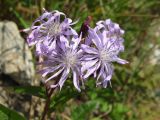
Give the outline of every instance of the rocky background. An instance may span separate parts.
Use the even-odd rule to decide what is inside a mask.
[[[15,110],[19,111],[29,117],[32,118],[31,116],[35,117],[38,116],[38,112],[40,114],[44,106],[43,101],[35,97],[32,97],[28,95],[20,95],[13,92],[8,89],[11,86],[23,86],[40,85],[40,81],[38,81],[35,77],[35,69],[33,61],[32,53],[25,41],[21,36],[17,26],[15,22],[9,21],[1,21],[0,24],[0,87],[0,103],[6,106]],[[37,114],[36,116],[34,115]]]

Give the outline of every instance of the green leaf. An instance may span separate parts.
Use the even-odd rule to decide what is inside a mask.
[[[0,120],[8,120],[8,117],[5,113],[0,110]]]
[[[20,22],[23,26],[23,27],[28,28],[28,26],[26,22],[25,21],[18,12],[14,11],[13,12],[17,18],[18,18]]]
[[[15,111],[10,109],[6,107],[1,104],[0,105],[0,120],[27,120],[24,118],[25,117],[21,115]]]
[[[53,111],[58,108],[63,108],[63,107],[67,102],[69,100],[72,98],[74,98],[80,94],[78,92],[74,90],[69,87],[67,87],[63,89],[58,93],[56,94],[51,98],[50,110],[52,111],[53,109]]]
[[[91,101],[84,103],[78,106],[73,108],[71,114],[72,120],[80,120],[89,119],[89,115],[92,111],[93,113],[93,111],[96,107],[97,103],[96,105],[96,101]]]
[[[37,86],[18,86],[14,87],[8,87],[7,89],[10,91],[21,94],[26,94],[36,96],[42,98],[46,98],[45,89],[43,87]]]
[[[113,107],[112,112],[110,114],[111,118],[113,118],[115,120],[125,120],[127,113],[129,110],[127,106],[121,103],[116,103]]]

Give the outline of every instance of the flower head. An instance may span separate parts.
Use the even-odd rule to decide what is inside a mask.
[[[31,28],[31,32],[29,34],[27,38],[28,44],[31,46],[36,44],[36,48],[37,54],[44,54],[44,52],[42,48],[42,46],[46,48],[47,49],[52,43],[54,41],[58,40],[61,35],[64,36],[68,37],[71,36],[77,37],[78,35],[74,29],[72,29],[71,25],[76,24],[71,22],[73,21],[69,18],[66,18],[66,15],[64,13],[57,11],[49,12],[45,11],[41,16],[34,21]],[[51,46],[52,48],[54,47],[52,46]]]
[[[122,42],[123,44],[123,39],[117,36],[116,37],[116,33],[111,35],[115,35],[114,37],[107,35],[112,33],[112,31],[109,31],[113,28],[108,28],[110,29],[106,30],[106,26],[102,25],[103,26],[98,26],[94,29],[89,28],[89,35],[87,39],[91,43],[88,45],[82,44],[81,47],[83,51],[84,51],[86,55],[83,56],[83,60],[82,65],[83,63],[82,69],[81,69],[83,73],[85,73],[83,77],[85,79],[89,77],[90,75],[94,74],[94,78],[95,76],[97,79],[97,85],[103,85],[103,87],[107,87],[107,84],[111,79],[113,73],[113,69],[112,62],[117,62],[121,64],[125,64],[128,62],[118,57],[119,52],[123,50],[124,48]],[[100,82],[98,81],[101,80]]]
[[[106,31],[107,37],[119,37],[123,35],[124,34],[124,30],[121,29],[117,23],[113,23],[110,19],[105,19],[107,20],[103,21],[102,20],[96,23],[97,26],[94,28],[96,31],[102,31],[100,32]]]
[[[44,69],[40,71],[40,72],[44,78],[46,76],[49,74],[52,74],[45,80],[45,84],[46,83],[51,80],[59,76],[60,78],[60,79],[56,84],[52,85],[51,84],[51,88],[54,88],[59,86],[60,88],[61,89],[68,76],[71,71],[73,75],[73,83],[75,87],[79,92],[80,90],[80,82],[79,84],[81,77],[82,79],[81,70],[81,64],[82,50],[78,48],[81,38],[82,37],[76,38],[72,37],[72,38],[73,39],[69,40],[64,36],[60,36],[60,40],[56,42],[58,43],[57,44],[56,48],[52,50],[51,54],[49,54],[46,58],[45,62],[42,62],[42,65],[44,65]]]

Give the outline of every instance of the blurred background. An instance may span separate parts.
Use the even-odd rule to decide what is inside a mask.
[[[23,92],[19,90],[18,92],[14,89],[8,89],[8,86],[30,86],[28,85],[36,86],[42,85],[39,78],[36,73],[35,66],[36,59],[34,56],[34,48],[29,48],[25,42],[26,34],[18,32],[21,30],[30,27],[32,23],[42,12],[42,7],[49,11],[58,10],[63,12],[74,21],[79,20],[78,24],[73,27],[78,31],[87,16],[92,16],[91,27],[94,27],[96,22],[100,20],[104,20],[109,18],[114,22],[120,24],[120,27],[125,30],[124,41],[125,51],[120,54],[121,58],[128,60],[129,64],[123,66],[118,64],[114,63],[115,68],[115,72],[112,79],[112,86],[105,89],[95,87],[95,81],[92,77],[86,84],[86,89],[79,93],[75,90],[69,87],[70,83],[68,82],[62,91],[57,94],[53,99],[54,102],[50,106],[52,114],[50,116],[51,120],[160,120],[160,0],[0,0],[0,93],[0,103],[8,108],[18,112],[22,115],[31,120],[38,120],[43,110],[44,104],[44,100],[35,96],[20,94],[18,94]],[[4,120],[5,113],[0,109],[1,120]],[[42,90],[38,86],[35,90]]]

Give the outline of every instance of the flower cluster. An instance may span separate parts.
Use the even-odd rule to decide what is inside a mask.
[[[68,19],[65,14],[61,12],[57,11],[50,12],[44,11],[44,13],[37,19],[33,23],[29,34],[27,38],[27,43],[28,41],[29,46],[35,45],[36,49],[36,55],[44,59],[38,64],[42,65],[40,72],[45,79],[45,83],[51,82],[50,87],[53,88],[60,87],[60,90],[70,74],[73,78],[73,83],[75,87],[78,91],[81,91],[80,87],[87,78],[92,75],[96,78],[96,86],[100,85],[107,88],[107,84],[110,83],[113,73],[113,67],[112,62],[116,62],[121,64],[125,64],[128,62],[118,57],[119,52],[124,51],[123,40],[122,36],[125,32],[120,28],[118,24],[114,23],[109,19],[102,21],[97,22],[95,28],[90,28],[88,24],[87,29],[87,36],[82,37],[83,30],[79,36],[72,26],[77,23],[72,21],[69,17]],[[59,81],[56,81],[58,77]],[[83,38],[83,43],[82,41]]]

